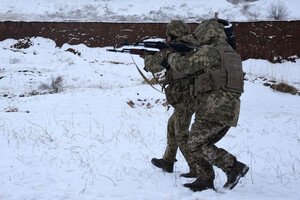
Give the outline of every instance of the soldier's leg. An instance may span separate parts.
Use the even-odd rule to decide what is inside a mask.
[[[213,144],[224,136],[218,136],[218,134],[224,127],[211,126],[200,121],[196,118],[194,123],[193,123],[191,132],[187,143],[191,158],[197,160],[196,165],[197,180],[191,183],[184,184],[184,186],[189,188],[195,191],[200,191],[208,189],[214,189],[214,182],[215,174],[213,168],[213,163],[207,156],[205,151],[207,147],[210,147],[210,144]]]
[[[224,187],[231,189],[238,183],[239,179],[245,175],[248,172],[249,168],[248,166],[236,160],[236,157],[231,154],[225,150],[214,145],[218,141],[229,131],[230,127],[223,125],[209,122],[205,121],[198,121],[192,125],[192,132],[188,141],[189,148],[193,155],[200,159],[198,161],[205,160],[211,165],[214,165],[222,169],[227,175],[227,181]],[[200,174],[201,170],[203,171],[201,163],[196,163],[197,173],[198,171],[197,178],[199,179],[202,177],[207,178],[204,174]]]
[[[165,161],[172,162],[174,163],[175,161],[178,147],[175,136],[175,114],[173,113],[169,119],[168,121],[167,130],[167,145],[163,158]]]
[[[183,106],[178,108],[178,106],[174,111],[174,118],[175,136],[176,140],[179,147],[190,168],[190,175],[196,174],[195,164],[196,160],[194,159],[190,159],[189,152],[187,148],[187,143],[189,135],[189,128],[191,120],[193,114],[193,110],[188,108],[187,105],[183,105]]]
[[[167,132],[167,147],[166,147],[164,155],[162,159],[154,158],[151,160],[152,164],[159,168],[160,168],[164,171],[171,173],[173,172],[174,164],[176,157],[178,147],[175,136],[175,125],[174,127],[175,121],[175,117],[174,112],[169,119],[168,121]]]
[[[185,105],[179,105],[174,108],[174,112],[168,121],[167,134],[167,146],[164,155],[162,159],[155,159],[157,158],[152,159],[152,163],[156,166],[163,169],[164,171],[171,172],[173,171],[173,164],[176,160],[176,156],[178,147],[179,147],[188,164],[190,169],[189,173],[182,175],[188,177],[194,177],[196,173],[195,165],[196,159],[189,159],[190,157],[188,154],[187,143],[191,118],[193,114],[193,110]]]
[[[220,168],[226,173],[234,164],[237,158],[225,150],[216,146],[215,147],[215,143],[219,141],[226,134],[230,127],[223,125],[215,123],[204,121],[195,121],[192,126],[192,129],[188,143],[190,151],[195,153],[196,156],[206,160],[212,165],[214,165]]]

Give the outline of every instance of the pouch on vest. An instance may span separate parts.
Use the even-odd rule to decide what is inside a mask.
[[[220,55],[221,59],[221,69],[216,70],[202,74],[196,77],[195,82],[195,96],[199,91],[200,93],[207,92],[214,90],[221,89],[225,91],[240,93],[244,92],[243,88],[244,84],[244,73],[242,69],[242,63],[241,58],[231,47],[226,47],[216,46],[215,48],[217,49]]]
[[[178,79],[178,80],[171,82],[165,89],[165,93],[168,104],[173,105],[179,104],[185,102],[187,102],[188,99],[190,99],[190,87],[189,80],[187,79]]]
[[[220,87],[224,90],[238,93],[242,93],[245,91],[243,90],[244,84],[244,73],[242,67],[242,63],[240,55],[236,53],[236,52],[229,48],[224,47],[216,46],[216,48],[219,52],[221,57],[221,76],[225,78],[225,84]]]
[[[213,85],[211,79],[210,73],[205,73],[200,75],[195,78],[195,91],[194,95],[197,95],[198,92],[202,93],[210,91],[213,89]]]

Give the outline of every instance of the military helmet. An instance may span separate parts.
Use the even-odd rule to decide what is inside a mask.
[[[167,27],[166,35],[169,37],[175,36],[176,37],[181,37],[185,35],[189,34],[189,28],[188,24],[187,24],[184,22],[180,20],[172,20],[171,23],[168,24]]]

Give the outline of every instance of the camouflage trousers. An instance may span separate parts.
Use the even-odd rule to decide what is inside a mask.
[[[177,150],[179,146],[179,148],[186,160],[192,173],[196,173],[195,165],[194,160],[189,160],[190,156],[188,151],[187,148],[187,143],[189,136],[189,128],[191,121],[192,116],[194,113],[193,107],[189,107],[193,104],[176,104],[178,105],[174,106],[174,111],[168,121],[167,132],[167,146],[164,154],[163,159],[169,162],[175,162],[176,158]]]
[[[189,156],[188,160],[195,164],[197,179],[208,181],[214,180],[215,174],[213,169],[213,165],[221,169],[225,172],[229,172],[237,158],[222,148],[219,148],[214,144],[224,137],[230,128],[230,126],[223,125],[211,122],[203,121],[197,119],[197,113],[195,119],[192,125],[192,129],[188,139],[187,144],[189,152]]]

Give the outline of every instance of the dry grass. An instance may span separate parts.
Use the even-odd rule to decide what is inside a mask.
[[[300,94],[298,90],[293,86],[290,85],[286,83],[280,82],[282,83],[276,83],[276,81],[273,81],[273,83],[265,83],[262,85],[267,86],[279,92],[288,93],[293,95],[297,95],[298,93],[300,96]]]
[[[299,93],[295,87],[287,84],[285,83],[280,83],[278,84],[272,84],[270,87],[275,90],[281,92],[285,93],[289,93],[293,95],[295,95]]]

